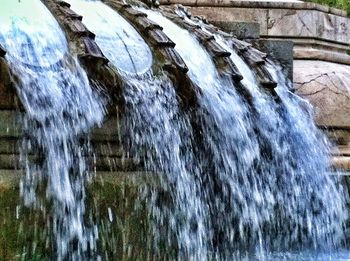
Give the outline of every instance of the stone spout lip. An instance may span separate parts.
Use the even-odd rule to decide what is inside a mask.
[[[0,44],[0,57],[4,57],[6,55],[6,51]]]

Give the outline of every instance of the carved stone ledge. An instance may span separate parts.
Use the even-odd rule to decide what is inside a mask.
[[[228,71],[234,81],[237,82],[243,80],[243,76],[242,75],[237,67],[229,57],[225,57],[221,60],[225,62],[224,63],[223,67],[225,64],[230,68],[225,71]]]
[[[199,39],[200,39],[201,42],[204,43],[215,40],[214,36],[207,33],[202,30],[196,29],[194,30],[193,31],[194,35]]]
[[[239,27],[243,23],[251,23],[258,24],[260,28],[260,37],[266,39],[294,41],[296,48],[294,54],[296,59],[306,59],[311,56],[315,59],[349,64],[350,58],[349,54],[350,48],[349,44],[350,38],[350,19],[346,16],[346,12],[324,6],[311,3],[300,2],[294,3],[285,3],[278,1],[216,1],[205,0],[201,1],[183,0],[164,0],[163,4],[177,3],[186,5],[193,16],[203,16],[211,22],[217,25],[223,25],[223,29],[234,27]],[[338,49],[328,56],[327,51],[330,50],[331,45]],[[309,46],[310,51],[306,52],[303,48],[298,47]]]
[[[160,0],[160,4],[163,5],[180,4],[185,6],[196,7],[221,8],[252,8],[256,9],[260,8],[265,9],[284,9],[301,10],[305,10],[312,11],[313,10],[345,17],[347,16],[346,11],[319,4],[307,2],[300,1],[294,0],[296,1],[255,1],[239,0],[235,1],[229,0]]]

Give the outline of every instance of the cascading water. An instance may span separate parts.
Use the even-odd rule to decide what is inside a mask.
[[[276,107],[272,98],[261,93],[249,74],[249,67],[243,64],[241,59],[222,37],[215,35],[217,42],[230,52],[232,61],[239,67],[248,80],[243,82],[254,96],[254,107],[258,112],[258,119],[254,121],[258,124],[259,137],[264,139],[263,143],[269,143],[269,147],[274,157],[272,162],[262,158],[264,162],[264,172],[268,173],[268,178],[265,185],[276,198],[283,203],[280,213],[272,217],[274,222],[280,218],[278,227],[274,229],[279,233],[273,236],[273,249],[286,249],[295,242],[302,243],[306,247],[316,248],[319,243],[325,247],[334,246],[341,241],[343,235],[342,224],[348,214],[344,210],[344,197],[343,188],[337,184],[336,178],[327,174],[330,151],[330,146],[326,138],[316,127],[313,122],[311,105],[289,91],[292,84],[284,78],[281,68],[269,61],[266,67],[278,84],[277,91],[282,103]],[[275,142],[270,139],[272,133],[274,134]],[[278,182],[276,186],[276,173],[278,173]],[[284,219],[289,221],[287,227]]]
[[[126,154],[144,163],[144,168],[154,173],[147,178],[157,180],[155,187],[146,184],[141,187],[139,201],[145,200],[151,217],[150,235],[154,240],[147,243],[147,258],[199,260],[240,260],[244,258],[271,259],[306,258],[291,254],[285,256],[285,251],[303,251],[328,250],[338,246],[342,238],[342,224],[346,218],[342,188],[326,174],[328,167],[328,144],[312,122],[309,105],[289,91],[289,85],[276,65],[269,62],[266,66],[278,83],[278,99],[274,99],[258,87],[254,73],[230,46],[230,41],[216,34],[216,40],[225,49],[232,53],[231,58],[244,76],[242,83],[252,96],[252,101],[248,102],[236,91],[235,83],[220,76],[210,56],[192,35],[155,11],[140,9],[161,26],[166,34],[177,44],[175,48],[189,67],[189,76],[194,84],[198,103],[189,108],[181,105],[173,84],[164,72],[152,72],[153,61],[150,49],[134,28],[120,15],[99,1],[68,0],[74,10],[84,16],[83,21],[96,36],[96,41],[105,55],[116,68],[123,79],[123,107],[119,112],[121,116],[121,138]],[[23,141],[21,154],[26,172],[21,188],[25,203],[42,210],[48,227],[53,233],[53,258],[74,260],[95,259],[111,256],[98,246],[99,226],[111,233],[113,214],[108,209],[109,223],[96,219],[98,213],[85,213],[85,186],[90,177],[84,158],[86,152],[79,142],[79,137],[104,119],[103,102],[90,88],[88,80],[75,59],[70,56],[66,40],[54,19],[39,1],[32,0],[5,5],[0,25],[0,42],[8,52],[6,57],[16,78],[18,94],[27,112],[24,122],[26,137]],[[40,162],[31,161],[32,154],[39,156]],[[127,258],[133,259],[129,252]]]
[[[104,114],[103,102],[91,89],[86,75],[76,60],[69,54],[68,45],[64,35],[54,18],[41,2],[36,0],[16,1],[9,0],[2,4],[2,11],[0,27],[0,42],[8,51],[6,58],[16,79],[18,95],[26,111],[23,123],[25,138],[22,143],[21,154],[25,175],[21,182],[21,192],[26,206],[32,206],[42,211],[47,227],[51,232],[46,240],[53,243],[49,247],[53,252],[53,257],[58,260],[66,258],[73,260],[81,259],[89,251],[93,252],[95,248],[97,232],[94,226],[86,226],[84,222],[85,204],[85,186],[90,177],[85,160],[84,150],[80,144],[79,139],[81,134],[87,133],[90,128],[98,124],[103,120]],[[40,160],[32,162],[32,154]]]
[[[177,44],[175,48],[184,59],[190,70],[189,75],[201,90],[199,96],[199,108],[194,115],[197,120],[194,124],[201,130],[200,141],[196,141],[198,148],[194,150],[197,165],[188,171],[194,175],[200,191],[192,190],[188,197],[199,192],[201,201],[208,207],[200,210],[205,213],[197,216],[202,224],[202,217],[206,217],[204,237],[193,245],[198,245],[209,238],[206,244],[207,252],[221,259],[231,258],[241,251],[256,252],[261,254],[265,251],[279,251],[309,249],[328,249],[337,246],[342,238],[342,225],[346,217],[342,188],[327,175],[328,163],[326,141],[313,124],[310,115],[299,107],[306,103],[289,92],[286,83],[277,78],[279,85],[277,91],[281,100],[280,105],[258,89],[251,72],[245,65],[238,67],[244,69],[244,74],[248,80],[243,82],[253,95],[253,112],[239,97],[230,82],[226,82],[218,76],[210,59],[196,40],[187,32],[165,18],[159,13],[147,10],[141,10],[147,13],[149,18],[162,26],[166,34]],[[242,65],[242,60],[234,54],[230,57],[236,65]],[[225,48],[234,53],[225,43],[220,41]],[[200,253],[192,253],[192,257],[199,257]]]
[[[150,232],[156,238],[149,243],[148,249],[154,250],[154,245],[174,245],[174,234],[169,234],[167,230],[175,230],[181,234],[182,243],[181,249],[191,248],[193,252],[197,248],[202,248],[196,243],[204,238],[206,231],[202,230],[202,235],[194,240],[190,232],[190,214],[198,223],[198,217],[194,218],[199,211],[204,207],[200,199],[194,200],[194,195],[190,193],[195,185],[194,176],[189,173],[186,165],[191,161],[192,153],[187,153],[191,145],[191,132],[186,115],[181,115],[173,84],[163,72],[154,75],[151,68],[152,62],[152,56],[149,48],[133,27],[126,22],[124,18],[110,8],[99,1],[68,0],[72,8],[83,15],[83,21],[96,35],[96,41],[105,55],[117,68],[123,78],[123,112],[121,126],[122,140],[126,154],[144,162],[144,168],[155,173],[148,179],[159,180],[162,188],[156,187],[144,186],[140,189],[140,201],[147,201],[155,221]],[[178,230],[177,223],[182,222],[179,217],[174,217],[172,213],[175,208],[177,213],[192,212],[186,216],[187,220],[181,231]],[[164,199],[162,193],[168,193],[176,200],[168,205],[155,207],[159,201]],[[157,246],[153,254],[162,256],[167,254],[160,253]],[[167,255],[173,258],[175,252],[171,252]],[[164,224],[164,228],[159,228],[159,224]],[[202,252],[202,257],[207,253]]]

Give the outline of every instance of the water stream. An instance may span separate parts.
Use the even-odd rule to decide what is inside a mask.
[[[247,78],[243,83],[250,91],[253,96],[253,109],[249,107],[235,91],[235,86],[219,77],[208,55],[201,46],[189,33],[155,11],[144,10],[149,18],[162,26],[165,32],[176,44],[175,48],[183,58],[190,69],[189,74],[191,78],[201,89],[199,96],[199,110],[195,113],[196,125],[202,132],[199,143],[196,139],[196,144],[202,144],[195,153],[198,170],[191,170],[191,174],[199,171],[198,185],[201,194],[200,198],[208,208],[205,213],[206,221],[205,239],[209,239],[206,246],[207,252],[221,259],[231,258],[243,251],[262,253],[266,251],[282,251],[291,249],[330,249],[339,245],[343,236],[342,225],[347,215],[344,204],[342,188],[328,174],[328,145],[326,139],[316,128],[309,113],[311,109],[304,110],[306,102],[289,92],[289,85],[275,65],[267,64],[268,68],[275,77],[279,85],[277,91],[282,101],[280,105],[265,93],[261,91],[252,77],[253,73],[224,41],[217,36],[218,43],[232,53],[231,58]]]
[[[164,256],[159,245],[165,245],[170,248],[178,243],[174,233],[180,233],[182,250],[201,248],[197,240],[203,240],[206,231],[202,229],[200,238],[191,234],[190,219],[194,219],[199,222],[196,212],[204,207],[200,199],[193,199],[197,197],[190,192],[197,189],[194,177],[187,169],[187,165],[191,160],[192,154],[189,150],[191,146],[192,136],[187,116],[182,114],[173,84],[163,72],[159,72],[155,75],[152,70],[153,60],[149,47],[131,25],[127,23],[123,17],[113,10],[99,1],[68,0],[72,5],[72,9],[83,15],[83,21],[96,35],[96,40],[104,54],[119,71],[123,80],[123,112],[120,125],[122,135],[121,139],[126,156],[135,158],[144,163],[144,170],[155,173],[147,179],[160,181],[161,188],[146,185],[140,187],[139,201],[146,203],[154,222],[149,231],[153,238],[150,243],[149,249],[154,255]],[[178,224],[183,217],[173,215],[174,211],[180,215],[186,215],[184,225],[180,230]],[[169,202],[157,203],[164,200],[165,193],[173,197]],[[171,251],[168,256],[173,258],[175,252]],[[204,251],[201,256],[206,256]]]
[[[67,258],[74,260],[94,252],[97,234],[93,225],[87,226],[84,221],[85,207],[85,188],[90,176],[85,160],[84,150],[79,141],[80,135],[102,122],[104,115],[103,103],[90,87],[87,76],[74,57],[69,54],[68,44],[62,31],[54,18],[41,2],[36,0],[16,1],[9,0],[1,4],[5,11],[1,16],[0,31],[0,42],[8,52],[6,56],[13,74],[16,78],[16,87],[18,95],[26,111],[22,125],[25,133],[21,148],[21,162],[25,172],[25,176],[21,182],[21,192],[25,205],[42,210],[43,218],[49,231],[48,236],[53,258],[60,260]]]

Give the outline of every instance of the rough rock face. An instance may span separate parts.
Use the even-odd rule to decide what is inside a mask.
[[[315,106],[317,124],[332,127],[341,127],[350,128],[350,66],[341,65],[339,64],[321,61],[310,61],[294,60],[294,84],[297,94],[307,99]]]

